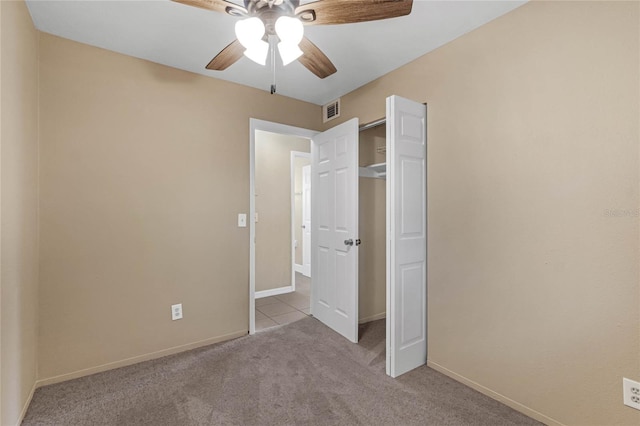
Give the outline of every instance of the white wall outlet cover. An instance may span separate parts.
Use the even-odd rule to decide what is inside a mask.
[[[238,214],[238,227],[246,227],[246,223],[247,215],[245,214]]]
[[[178,320],[183,318],[182,308],[182,304],[175,304],[171,306],[172,316],[172,320]]]
[[[624,404],[635,409],[640,410],[640,383],[623,377],[623,398]]]

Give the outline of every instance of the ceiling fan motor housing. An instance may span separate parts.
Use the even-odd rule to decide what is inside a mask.
[[[266,35],[276,35],[275,27],[275,23],[280,16],[295,16],[294,10],[295,6],[290,0],[249,0],[245,2],[248,13],[248,16],[255,16],[261,19],[265,26]]]

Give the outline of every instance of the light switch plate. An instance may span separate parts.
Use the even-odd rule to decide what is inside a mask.
[[[246,227],[246,221],[247,215],[245,214],[238,214],[238,227]]]

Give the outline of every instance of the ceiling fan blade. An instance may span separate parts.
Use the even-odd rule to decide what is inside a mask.
[[[245,49],[240,42],[236,39],[226,47],[212,59],[206,67],[206,69],[220,71],[224,70],[239,60],[243,55]]]
[[[172,1],[183,4],[200,8],[214,11],[222,13],[227,13],[236,16],[241,16],[247,14],[247,10],[244,8],[234,3],[224,0],[172,0]]]
[[[306,37],[304,37],[299,45],[300,49],[303,51],[303,55],[298,60],[299,62],[317,76],[322,79],[334,74],[337,70],[335,66],[321,50]]]
[[[305,4],[300,6],[295,9],[295,14],[299,16],[304,23],[310,25],[321,25],[342,24],[362,22],[385,19],[403,16],[410,14],[412,9],[413,0],[351,0],[347,1],[341,0],[320,0],[314,2]]]

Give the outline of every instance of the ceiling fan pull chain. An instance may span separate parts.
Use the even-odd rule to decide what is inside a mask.
[[[270,49],[271,55],[271,62],[272,68],[273,78],[270,90],[270,92],[272,95],[276,93],[276,68],[275,47],[274,38],[271,36],[269,36]]]

